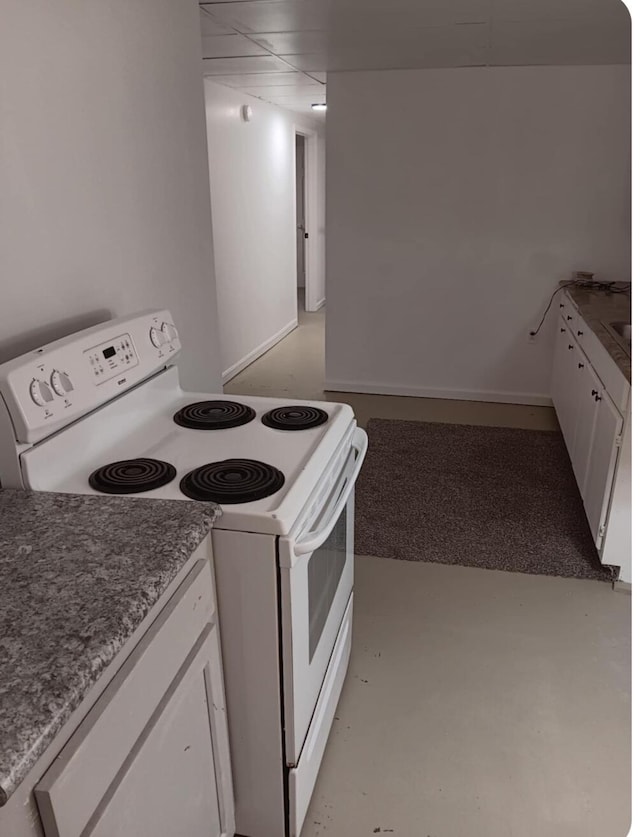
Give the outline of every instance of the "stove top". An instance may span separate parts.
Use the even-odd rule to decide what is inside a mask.
[[[216,524],[219,528],[279,534],[288,533],[329,468],[335,467],[339,451],[346,451],[356,425],[351,406],[335,403],[302,401],[294,405],[273,398],[234,396],[233,402],[213,394],[185,392],[179,388],[177,368],[170,368],[75,423],[72,427],[23,452],[21,459],[25,488],[83,494],[123,491],[135,497],[186,500],[215,500],[223,507],[223,516]],[[194,414],[209,415],[254,414],[254,418],[245,423],[208,432],[179,424],[173,417]],[[288,432],[271,427],[264,419],[283,410],[295,422],[310,415],[316,420],[302,431]],[[201,407],[205,404],[232,404],[234,409]],[[146,483],[146,478],[157,478],[157,483]],[[230,467],[229,460],[244,464]],[[119,487],[111,487],[114,476]],[[323,417],[322,425],[314,422]]]
[[[223,515],[215,526],[238,531],[284,535],[319,511],[330,487],[338,480],[350,450],[356,422],[351,407],[343,404],[238,396],[230,400],[220,393],[186,392],[181,388],[177,364],[182,342],[168,309],[152,309],[105,322],[42,346],[0,365],[0,480],[5,487],[83,494],[125,493],[134,498],[185,500],[212,498],[221,503]]]

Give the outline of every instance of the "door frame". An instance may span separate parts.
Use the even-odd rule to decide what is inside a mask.
[[[319,230],[320,221],[318,208],[319,198],[318,167],[318,134],[316,130],[294,123],[293,128],[294,162],[294,169],[295,165],[296,144],[295,140],[296,134],[304,137],[305,150],[304,161],[305,196],[305,225],[309,238],[305,239],[305,310],[314,312],[321,308],[325,301],[324,293],[322,293]],[[294,206],[296,198],[296,178],[294,178]]]

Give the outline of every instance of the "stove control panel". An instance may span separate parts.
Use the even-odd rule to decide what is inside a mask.
[[[115,376],[138,365],[139,359],[130,334],[125,333],[84,351],[89,367],[90,374],[95,385],[101,385]]]
[[[41,347],[0,365],[0,410],[8,411],[16,442],[29,443],[39,441],[115,398],[153,375],[174,364],[181,349],[179,337],[169,311],[151,310],[105,322]]]

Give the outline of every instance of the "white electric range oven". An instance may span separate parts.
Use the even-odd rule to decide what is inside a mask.
[[[354,487],[368,444],[348,405],[239,396],[229,400],[218,394],[184,392],[180,386],[177,362],[181,341],[168,311],[151,311],[107,322],[41,347],[0,366],[0,485],[55,492],[125,494],[135,497],[217,501],[224,511],[212,532],[233,774],[237,833],[246,837],[298,837],[316,779],[349,660],[352,626]]]

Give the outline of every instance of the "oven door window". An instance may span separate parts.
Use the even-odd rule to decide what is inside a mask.
[[[322,635],[347,558],[347,509],[346,507],[323,546],[315,550],[308,562],[308,580],[309,646],[309,662],[311,663],[319,641]]]

